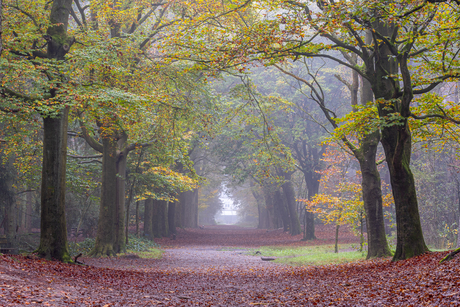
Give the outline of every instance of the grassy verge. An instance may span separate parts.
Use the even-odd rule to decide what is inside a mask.
[[[164,252],[163,250],[153,247],[143,251],[130,250],[128,249],[126,253],[122,254],[118,254],[117,256],[123,256],[135,254],[136,255],[143,259],[160,259],[162,256]]]
[[[345,245],[339,245],[339,253],[334,253],[334,245],[305,246],[303,247],[285,247],[279,246],[271,247],[269,246],[251,250],[252,255],[264,257],[272,257],[276,258],[275,262],[293,265],[315,265],[338,264],[365,259],[365,253],[353,250],[353,246],[349,244]]]
[[[143,238],[138,238],[134,236],[129,236],[129,243],[127,246],[127,253],[118,254],[117,256],[125,256],[131,254],[135,254],[141,258],[153,258],[157,259],[162,257],[163,252],[156,243],[147,239]],[[69,250],[72,257],[81,253],[86,256],[93,248],[96,240],[92,238],[88,238],[83,241],[78,243],[74,242],[69,242]]]

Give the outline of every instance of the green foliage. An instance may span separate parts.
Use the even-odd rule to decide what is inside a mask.
[[[129,235],[129,243],[127,246],[127,250],[130,252],[148,252],[152,248],[159,248],[159,245],[154,242],[143,237],[139,238],[133,235]],[[95,243],[95,238],[87,238],[81,242],[69,242],[69,251],[70,255],[75,256],[81,253],[86,256],[94,247]]]
[[[86,256],[93,248],[95,244],[95,239],[93,238],[86,238],[85,240],[81,242],[77,242],[71,241],[69,243],[69,253],[72,257],[73,256],[77,255],[81,253]]]

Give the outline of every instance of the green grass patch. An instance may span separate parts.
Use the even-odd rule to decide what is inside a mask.
[[[141,252],[135,251],[127,251],[130,252],[134,253],[137,255],[141,258],[146,259],[161,259],[164,252],[163,250],[156,248],[150,248],[149,250],[145,251],[139,251]]]
[[[273,257],[278,258],[274,261],[278,263],[283,263],[291,265],[321,265],[345,263],[365,259],[366,255],[365,252],[354,251],[354,245],[348,244],[344,244],[339,246],[339,253],[334,253],[334,245],[302,246],[304,247],[287,247],[277,246],[271,247],[269,246],[251,250],[250,254],[262,257]]]

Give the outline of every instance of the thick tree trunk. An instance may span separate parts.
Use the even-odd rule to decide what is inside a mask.
[[[175,204],[175,225],[176,227],[183,228],[183,221],[182,217],[183,211],[183,202],[185,201],[184,198],[184,193],[179,193],[178,200]]]
[[[95,246],[90,253],[90,256],[111,256],[116,254],[116,251],[114,247],[117,222],[117,193],[116,186],[117,166],[117,153],[116,155],[117,146],[114,135],[105,135],[102,137],[103,147],[102,184],[101,191],[101,200]]]
[[[319,190],[320,181],[320,174],[309,172],[304,172],[304,177],[305,177],[308,194],[308,200],[312,200],[314,196],[318,194]],[[304,240],[312,240],[316,239],[315,233],[314,214],[305,209],[305,233]]]
[[[198,188],[192,191],[188,191],[181,193],[180,198],[181,215],[182,221],[181,220],[182,227],[187,227],[194,228],[198,227]]]
[[[153,234],[154,238],[161,238],[162,236],[162,229],[161,225],[162,221],[161,222],[162,217],[160,212],[161,212],[162,201],[157,200],[153,200],[152,226]]]
[[[270,188],[266,186],[263,187],[263,192],[265,204],[265,206],[267,209],[267,229],[271,229],[278,228],[278,216],[275,215],[275,210],[273,202],[273,193],[271,193]]]
[[[168,202],[166,201],[161,201],[160,200],[158,209],[159,221],[160,226],[159,224],[160,235],[163,237],[168,237],[169,235],[168,213]]]
[[[42,172],[41,203],[41,226],[40,243],[37,252],[41,257],[67,262],[72,262],[69,254],[67,242],[67,234],[65,214],[66,163],[67,146],[68,107],[65,107],[57,117],[44,117],[43,161]]]
[[[250,180],[250,184],[251,190],[253,196],[256,201],[258,210],[258,229],[267,229],[268,227],[268,212],[264,205],[264,201],[263,197],[259,192],[257,187],[253,180]]]
[[[152,226],[153,220],[153,199],[149,198],[144,201],[144,237],[149,238],[147,239],[153,240],[154,237],[153,232],[153,224]]]
[[[280,214],[283,223],[283,227],[285,232],[290,232],[291,226],[291,221],[289,217],[289,212],[284,198],[279,188],[275,191],[274,196],[274,203],[277,210]]]
[[[406,121],[403,126],[393,126],[382,129],[382,144],[385,150],[386,158],[390,173],[390,177],[396,212],[397,234],[397,245],[393,260],[402,260],[425,253],[428,249],[425,243],[422,231],[419,213],[414,179],[410,167],[411,143],[410,131]]]
[[[297,235],[301,233],[300,223],[297,212],[296,203],[295,192],[293,184],[291,181],[291,173],[284,173],[285,182],[282,186],[283,191],[286,198],[286,201],[289,213],[291,227],[290,232],[291,235]]]
[[[177,234],[176,233],[175,218],[176,206],[176,202],[169,202],[168,211],[168,219],[169,233],[173,235]]]
[[[67,235],[65,215],[66,160],[67,146],[68,107],[63,107],[59,115],[52,117],[44,117],[44,126],[43,155],[41,199],[41,231],[40,242],[37,252],[40,256],[66,262],[72,262],[69,254],[67,244]],[[52,25],[46,30],[50,38],[48,43],[46,56],[50,59],[54,59],[62,62],[76,39],[67,37],[68,21],[72,3],[72,0],[54,0],[52,3],[50,17],[49,19]],[[50,92],[52,96],[56,96],[56,88],[52,88]]]
[[[371,84],[376,99],[382,98],[386,101],[377,104],[380,118],[385,118],[394,113],[398,113],[403,117],[397,125],[384,125],[381,129],[381,142],[385,152],[395,204],[397,228],[397,246],[393,260],[401,260],[425,253],[427,249],[423,236],[420,219],[413,175],[410,169],[411,145],[411,135],[407,120],[410,113],[410,105],[413,95],[410,73],[407,66],[407,54],[401,53],[396,59],[386,44],[382,44],[378,50],[379,56],[376,61]],[[376,30],[385,35],[390,36],[394,32],[395,26],[381,23],[375,25]],[[399,83],[389,75],[397,73],[401,72],[403,83],[403,95],[399,97]]]
[[[385,227],[382,200],[381,181],[379,172],[377,168],[376,161],[377,148],[380,138],[380,133],[378,130],[368,134],[360,140],[361,146],[357,157],[360,165],[362,180],[362,188],[364,208],[366,214],[366,218],[368,245],[367,259],[377,257],[384,257],[392,255],[387,242],[385,231]],[[361,101],[364,106],[368,101],[373,101],[373,93],[368,80],[363,80],[362,97]]]
[[[383,257],[391,255],[388,245],[385,233],[385,229],[382,200],[381,182],[375,159],[379,137],[379,132],[377,131],[368,135],[361,140],[361,150],[363,158],[359,160],[362,179],[362,188],[364,207],[366,214],[366,218],[368,245],[367,259],[377,257]]]
[[[2,222],[4,229],[4,233],[10,246],[8,247],[16,247],[17,242],[16,221],[17,212],[16,207],[16,199],[15,194],[13,188],[15,175],[13,175],[14,166],[13,165],[13,159],[14,158],[10,157],[5,165],[0,164],[0,207],[4,207],[4,217]]]
[[[125,222],[125,187],[126,173],[127,155],[123,153],[119,153],[117,156],[116,171],[117,171],[116,182],[116,219],[115,232],[114,251],[117,253],[121,253],[126,252]],[[120,147],[120,144],[117,146]]]

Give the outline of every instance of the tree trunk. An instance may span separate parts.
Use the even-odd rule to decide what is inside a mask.
[[[364,208],[366,215],[366,219],[368,243],[368,248],[367,259],[377,257],[384,257],[392,255],[388,246],[385,231],[385,227],[382,200],[381,181],[379,172],[376,163],[376,158],[377,148],[380,138],[380,132],[377,130],[366,135],[360,140],[361,146],[359,149],[359,153],[356,157],[359,161],[362,179],[362,188]],[[363,79],[362,97],[361,100],[363,105],[370,101],[374,100],[372,89],[368,81]]]
[[[290,232],[291,235],[297,235],[301,233],[301,229],[299,220],[296,208],[295,192],[293,184],[291,181],[291,173],[284,173],[285,182],[282,186],[283,191],[286,198],[287,207],[289,212],[290,222],[291,227]]]
[[[113,179],[117,178],[117,146],[114,135],[110,131],[111,135],[104,135],[102,138],[103,145],[102,174],[101,201],[99,215],[97,232],[95,245],[93,249],[90,253],[90,256],[112,256],[116,254],[116,251],[114,246],[115,240],[115,235],[117,223],[117,188],[116,190],[117,181]]]
[[[10,246],[7,247],[16,247],[17,242],[16,221],[16,215],[17,215],[15,194],[13,189],[14,183],[14,177],[13,172],[14,168],[13,163],[13,159],[14,158],[10,157],[5,165],[0,164],[0,205],[3,205],[4,211],[4,217],[1,223],[4,227],[4,233]]]
[[[32,227],[32,222],[33,202],[33,196],[31,191],[30,191],[26,193],[26,208],[25,225],[26,233],[31,233]]]
[[[256,201],[258,210],[258,229],[267,229],[268,227],[268,212],[264,205],[264,201],[262,195],[255,189],[258,189],[256,185],[253,180],[250,180],[250,184],[251,190],[253,196]]]
[[[274,200],[275,207],[279,210],[276,210],[279,212],[283,223],[283,227],[285,232],[290,231],[291,227],[288,209],[283,196],[280,190],[278,189],[277,189],[274,194],[275,195]]]
[[[68,107],[63,107],[57,116],[43,118],[44,122],[43,156],[41,198],[41,229],[40,242],[37,252],[40,256],[65,262],[72,262],[68,250],[65,211],[66,163],[67,145]],[[54,0],[52,4],[51,11],[49,19],[52,25],[46,30],[50,38],[48,43],[46,56],[51,59],[62,61],[76,39],[67,37],[67,33],[68,21],[72,3],[72,0]],[[56,95],[56,88],[52,88],[50,91],[52,97]]]
[[[382,142],[386,155],[386,159],[390,173],[390,178],[395,205],[396,212],[397,234],[397,245],[393,260],[402,260],[425,253],[428,249],[425,243],[423,236],[420,219],[414,179],[410,167],[411,143],[410,131],[406,121],[402,127],[398,126],[387,127],[382,130]]]
[[[144,201],[144,236],[148,239],[153,240],[154,237],[153,232],[153,224],[152,226],[153,220],[153,199],[149,198]]]
[[[176,206],[176,202],[169,202],[168,211],[168,219],[169,233],[173,235],[177,234],[176,233],[175,218]]]
[[[65,213],[66,164],[67,143],[68,109],[66,106],[57,117],[44,117],[43,161],[42,172],[41,201],[41,226],[40,243],[37,252],[40,256],[49,259],[54,259],[65,262],[72,262],[68,249]]]
[[[160,200],[158,209],[159,221],[159,225],[160,235],[163,237],[168,237],[169,235],[168,215],[168,202],[166,201],[161,201]]]
[[[278,228],[278,216],[276,216],[274,210],[273,197],[273,193],[271,193],[270,188],[266,186],[263,187],[263,192],[265,204],[265,206],[267,210],[267,229],[271,229]]]
[[[396,59],[387,44],[379,44],[378,55],[375,59],[375,63],[367,63],[366,73],[369,77],[376,100],[384,99],[377,104],[380,119],[387,118],[395,113],[401,115],[399,122],[391,125],[382,125],[381,130],[381,142],[383,146],[389,171],[396,212],[397,232],[397,246],[393,260],[401,260],[425,253],[427,249],[423,236],[420,219],[413,175],[410,169],[411,143],[411,135],[407,120],[410,114],[410,103],[413,97],[411,78],[407,62],[408,54],[401,50]],[[387,24],[376,21],[373,25],[376,31],[388,37],[395,36],[396,25]],[[392,77],[400,72],[402,77],[403,92],[400,96],[400,82]]]
[[[338,238],[340,225],[338,224],[336,224],[335,235],[335,253],[338,253]]]
[[[376,162],[376,155],[379,136],[379,132],[377,131],[367,135],[361,141],[361,150],[363,158],[359,160],[362,179],[362,188],[364,207],[366,214],[366,218],[368,245],[367,259],[377,257],[385,257],[391,255],[388,245],[385,233],[385,228],[382,201],[381,181]]]
[[[198,189],[194,189],[196,190],[190,191],[182,192],[179,199],[180,200],[181,214],[182,222],[181,220],[182,227],[187,227],[194,228],[198,227]]]
[[[117,155],[116,170],[117,174],[115,178],[116,178],[116,217],[114,249],[115,253],[121,253],[126,252],[125,222],[125,187],[126,173],[127,155],[122,152]],[[118,148],[122,147],[124,143],[123,141],[122,144],[118,144]]]
[[[157,200],[153,200],[152,221],[153,238],[161,238],[162,236],[161,222],[161,218],[162,218],[160,213],[161,201]]]
[[[304,172],[304,175],[306,183],[308,195],[308,200],[312,200],[314,196],[318,194],[319,190],[320,180],[321,175],[315,172],[309,172]],[[314,214],[305,209],[305,235],[304,240],[312,240],[316,239],[315,233]]]
[[[140,229],[139,224],[140,216],[139,218],[140,213],[139,206],[139,201],[136,201],[136,215],[135,213],[136,219],[136,237],[139,238],[140,236]]]

